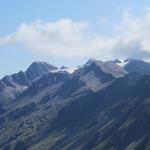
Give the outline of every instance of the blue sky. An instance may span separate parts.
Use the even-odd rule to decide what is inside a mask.
[[[27,0],[11,0],[0,1],[0,17],[1,21],[0,34],[2,41],[0,45],[0,77],[9,74],[16,72],[20,70],[25,70],[31,62],[39,60],[48,62],[58,66],[63,65],[74,66],[84,62],[91,57],[95,57],[101,50],[100,54],[104,52],[100,49],[103,46],[97,44],[101,43],[105,46],[103,42],[105,38],[106,43],[112,43],[110,39],[113,35],[114,29],[117,25],[121,24],[122,29],[124,27],[123,12],[130,12],[133,16],[128,18],[129,24],[131,23],[131,19],[137,18],[135,20],[136,21],[139,16],[144,16],[144,11],[150,7],[150,1],[148,0],[93,0]],[[40,39],[37,39],[39,45],[33,44],[28,38],[24,44],[22,41],[25,36],[21,37],[21,42],[18,40],[18,33],[15,33],[21,28],[19,28],[24,22],[26,29],[30,29],[35,27],[37,31],[42,29],[38,27],[39,25],[45,28],[49,25],[56,26],[55,31],[57,33],[62,30],[68,31],[67,27],[72,29],[68,30],[73,34],[62,34],[66,39],[65,35],[72,39],[68,44],[67,41],[63,41],[66,45],[63,49],[60,48],[61,44],[58,43],[60,50],[60,56],[59,56],[59,51],[56,53],[51,50],[47,51],[42,49],[43,47],[39,44]],[[87,47],[93,48],[95,55],[91,55],[90,49],[87,53],[84,49],[81,57],[79,57],[77,53],[78,53],[87,46],[83,46],[79,41],[73,41],[80,37],[82,42],[93,43]],[[144,56],[148,48],[147,44],[145,44],[143,50],[145,47],[145,52],[141,54]],[[6,36],[12,37],[7,42],[3,42]],[[68,52],[68,51],[73,47],[72,51],[67,56],[63,54]],[[42,50],[31,50],[31,48],[36,48],[39,46]],[[17,40],[14,42],[11,40],[14,39],[14,34],[17,35]],[[99,51],[94,51],[95,45],[98,45]],[[101,54],[97,57],[100,59],[106,57]],[[81,23],[88,25],[88,27],[81,27]],[[43,39],[45,39],[43,34],[42,35],[42,42],[47,44]],[[75,48],[81,49],[74,54]],[[40,23],[33,23],[37,20],[41,20]],[[78,44],[82,46],[74,47],[74,45]],[[56,49],[57,41],[56,40],[54,46]],[[43,29],[40,31],[40,35],[43,33]],[[85,40],[89,38],[89,37],[93,37],[89,40]],[[84,29],[86,30],[86,34],[84,33]],[[51,36],[50,32],[47,36]],[[124,30],[122,35],[125,35]],[[48,45],[48,48],[53,48]],[[76,57],[70,57],[70,55],[74,56]],[[147,36],[143,35],[142,38]],[[63,24],[63,27],[59,26]],[[45,32],[50,30],[44,30]],[[96,38],[104,36],[102,38]],[[56,37],[56,39],[61,36]],[[61,40],[57,42],[62,42]],[[26,44],[28,46],[23,46]],[[19,36],[20,38],[20,31]]]

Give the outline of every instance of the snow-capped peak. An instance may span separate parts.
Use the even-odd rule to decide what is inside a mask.
[[[66,67],[64,68],[60,68],[59,71],[65,71],[71,74],[75,72],[78,68],[79,67],[72,67],[68,68],[70,67]]]
[[[78,67],[64,67],[64,66],[56,70],[50,72],[55,72],[53,73],[58,72],[67,72],[71,74],[73,73],[78,69],[80,68]]]

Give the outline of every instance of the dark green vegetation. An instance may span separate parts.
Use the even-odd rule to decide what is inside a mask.
[[[14,90],[16,94],[14,99],[10,99],[5,104],[3,99],[0,99],[0,149],[5,150],[85,150],[144,150],[150,148],[150,76],[146,70],[146,72],[138,70],[138,74],[134,69],[128,72],[118,65],[113,62],[92,61],[87,63],[72,74],[66,72],[56,71],[52,72],[48,71],[42,75],[35,75],[36,80],[33,80],[32,75],[29,84],[21,84],[24,80],[19,81],[19,85],[28,87],[21,91]],[[11,85],[7,84],[5,80],[5,88],[9,89]],[[34,67],[36,72],[40,69]],[[16,85],[13,78],[12,84]]]

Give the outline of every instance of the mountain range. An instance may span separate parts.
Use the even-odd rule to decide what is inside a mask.
[[[3,77],[0,81],[0,149],[5,150],[124,150],[146,150],[150,149],[150,63],[146,62],[142,60],[128,59],[122,62],[119,60],[104,61],[91,59],[83,65],[77,67],[71,68],[64,66],[60,68],[45,62],[33,62],[25,72],[21,71],[17,73]]]

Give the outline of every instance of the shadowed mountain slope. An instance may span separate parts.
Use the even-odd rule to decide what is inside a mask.
[[[64,71],[54,71],[41,74],[38,71],[33,74],[33,69],[29,69],[33,75],[40,76],[31,82],[27,79],[26,81],[27,76],[22,71],[19,76],[17,75],[12,75],[11,78],[3,81],[9,87],[14,87],[11,81],[20,86],[27,86],[9,105],[8,110],[0,104],[0,149],[5,150],[63,150],[113,150],[111,149],[118,150],[142,150],[149,149],[150,145],[150,112],[150,75],[133,71],[133,73],[127,73],[123,68],[111,61],[106,62],[91,60],[71,74]],[[39,67],[41,72],[45,72],[43,68]]]

